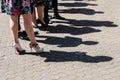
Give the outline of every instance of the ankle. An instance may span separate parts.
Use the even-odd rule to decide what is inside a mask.
[[[32,42],[29,44],[31,48],[34,47],[38,46],[38,44],[36,43],[32,43]]]
[[[36,43],[30,43],[29,45],[31,49],[32,52],[32,48],[37,52],[41,53],[42,51],[43,53],[43,48],[40,48],[38,44]]]
[[[20,44],[21,43],[14,43],[13,47],[14,45],[14,47],[19,49],[19,51],[23,50],[23,49]]]

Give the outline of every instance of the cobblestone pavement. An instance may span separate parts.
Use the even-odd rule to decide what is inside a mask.
[[[41,54],[35,53],[31,53],[28,45],[30,41],[20,40],[21,44],[21,45],[29,52],[23,55],[16,55],[15,52],[14,48],[12,46],[12,41],[9,29],[9,18],[10,17],[5,14],[0,13],[0,68],[0,80],[119,80],[120,78],[120,36],[120,26],[119,28],[120,22],[119,23],[120,15],[120,5],[119,7],[120,0],[59,0],[59,10],[60,14],[64,17],[66,17],[66,20],[59,20],[53,19],[52,18],[50,26],[52,27],[45,28],[35,29],[34,30],[39,32],[40,33],[36,38],[39,44],[40,45],[45,48],[45,52]],[[21,23],[23,23],[22,18],[21,19]],[[49,14],[52,15],[52,12]]]

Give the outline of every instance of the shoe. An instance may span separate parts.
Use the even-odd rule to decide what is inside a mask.
[[[23,32],[18,32],[18,38],[25,40],[29,40],[29,39],[25,31],[21,31]]]
[[[45,23],[48,24],[49,24],[50,20],[49,18],[44,18]]]
[[[30,43],[29,45],[31,49],[31,53],[32,51],[32,47],[36,52],[41,53],[45,50],[44,49],[39,47],[40,46],[36,43]]]
[[[49,24],[45,24],[38,19],[36,20],[37,24],[41,24],[41,27],[47,27],[48,25]]]
[[[33,25],[33,28],[38,28],[40,26],[36,25]]]
[[[34,34],[36,36],[40,33],[37,31],[35,31]]]
[[[15,51],[17,54],[21,54],[25,53],[25,50],[22,48],[21,47],[19,43],[15,43],[14,45]]]
[[[48,27],[48,24],[42,24],[41,27]]]
[[[60,16],[59,13],[58,15],[54,15],[53,18],[58,19],[65,20],[65,18]]]
[[[7,11],[3,10],[0,12],[4,13]]]

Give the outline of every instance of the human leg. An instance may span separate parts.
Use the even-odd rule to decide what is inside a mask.
[[[12,36],[15,42],[15,43],[19,43],[18,36],[18,16],[10,16],[10,29],[12,33]]]
[[[56,0],[52,0],[52,4],[54,15],[58,15],[58,1]]]
[[[65,20],[65,18],[60,16],[58,10],[58,0],[52,0],[53,11],[54,15],[53,13],[53,18]]]
[[[38,27],[38,25],[36,21],[36,14],[35,7],[33,8],[32,17],[32,23],[33,27]]]
[[[33,30],[31,20],[32,22],[32,18],[31,14],[24,14],[23,16],[24,22],[24,26],[28,36],[29,36],[29,38],[32,43],[36,43],[35,36],[34,35],[34,31]]]
[[[49,7],[49,2],[46,2],[47,5],[45,6],[44,11],[44,20],[46,24],[48,24],[50,20],[49,17],[48,13]]]
[[[32,25],[31,20],[32,22],[31,17],[31,10],[29,0],[19,0],[14,2],[13,0],[6,0],[7,2],[7,7],[6,11],[7,9],[6,13],[10,15],[10,26],[13,37],[15,44],[15,49],[19,52],[23,51],[23,50],[20,45],[19,43],[18,36],[18,15],[22,14],[23,16],[24,21],[25,29],[29,37],[31,44],[37,44],[37,43],[34,36]],[[32,46],[36,51],[37,52],[41,52],[44,50],[37,45],[36,46],[32,45]],[[29,5],[24,4],[26,3]]]
[[[21,31],[20,20],[20,14],[18,17],[18,31]]]
[[[38,18],[39,19],[41,24],[44,25],[46,24],[44,20],[44,5],[40,5],[42,6],[37,6]]]
[[[35,48],[33,49],[37,52],[43,52],[43,48],[40,48],[35,39],[34,33],[31,21],[32,21],[32,17],[31,14],[25,14],[23,15],[24,21],[24,26],[28,36],[29,36],[30,41],[31,43],[30,44],[30,48]]]
[[[14,40],[14,46],[17,52],[22,53],[20,52],[25,52],[25,50],[23,50],[19,42],[18,37],[18,16],[10,16],[10,28],[12,35],[12,36]]]
[[[5,0],[1,0],[1,12],[3,12],[4,14],[5,10]]]

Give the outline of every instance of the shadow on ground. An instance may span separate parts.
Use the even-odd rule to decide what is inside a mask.
[[[61,23],[70,24],[72,26],[84,26],[87,27],[85,26],[90,27],[115,27],[119,26],[113,23],[115,22],[109,21],[104,21],[90,20],[80,20],[70,19],[66,19],[66,21],[61,21],[63,20],[59,21],[53,21],[53,23]]]
[[[40,27],[39,29],[43,31],[48,31],[48,33],[67,33],[73,35],[77,35],[84,34],[97,32],[101,32],[101,30],[89,27],[84,27],[78,28],[70,26],[60,25],[56,25],[58,26],[52,26],[44,28],[45,27]]]
[[[62,3],[59,3],[59,6],[72,7],[80,7],[93,6],[97,6],[97,4],[93,4],[80,2],[68,3],[64,3],[66,2]]]
[[[96,11],[92,9],[80,8],[75,8],[77,9],[74,8],[70,8],[72,9],[59,10],[59,13],[63,13],[72,14],[82,14],[89,15],[93,15],[97,13],[103,14],[105,12],[100,11]]]
[[[61,0],[64,1],[97,1],[95,0]]]
[[[49,51],[51,52],[37,53],[26,53],[23,55],[33,55],[42,57],[46,58],[45,62],[67,62],[78,61],[88,63],[95,63],[104,62],[111,61],[113,58],[106,56],[90,56],[85,53],[86,52],[70,52],[56,51]]]
[[[37,42],[38,42],[51,45],[59,45],[56,47],[76,47],[80,45],[81,44],[90,45],[94,45],[98,44],[98,42],[92,41],[81,41],[83,40],[79,38],[71,37],[67,36],[63,38],[58,37],[44,36],[38,36],[36,37],[43,38],[47,38],[44,40],[37,40]]]

